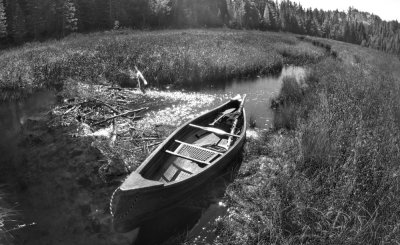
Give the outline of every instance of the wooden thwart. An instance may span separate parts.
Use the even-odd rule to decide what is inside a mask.
[[[198,160],[187,156],[181,155],[171,151],[167,150],[166,151],[166,152],[172,155],[183,158],[189,160],[199,163],[207,165],[210,163],[204,161]]]

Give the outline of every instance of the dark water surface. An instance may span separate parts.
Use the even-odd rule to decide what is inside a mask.
[[[19,140],[19,137],[27,121],[33,121],[44,120],[44,116],[56,102],[56,97],[54,92],[47,90],[42,90],[29,95],[27,98],[16,101],[12,101],[0,102],[0,152],[1,156],[0,163],[10,158],[15,151]]]
[[[214,180],[212,180],[206,185],[196,189],[192,195],[186,200],[179,204],[179,205],[168,210],[155,219],[149,220],[143,223],[142,226],[131,232],[132,240],[134,245],[157,244],[163,243],[168,244],[177,244],[188,239],[193,239],[201,244],[211,243],[216,237],[214,227],[215,220],[226,214],[226,205],[220,200],[223,198],[227,185],[232,181],[236,171],[239,167],[240,161],[240,160]]]
[[[248,120],[255,121],[257,128],[264,129],[269,127],[274,116],[274,112],[270,107],[271,99],[278,95],[282,85],[282,81],[284,77],[295,77],[298,81],[306,76],[306,68],[294,66],[284,66],[280,74],[254,78],[244,78],[231,81],[228,81],[213,85],[195,86],[188,86],[184,89],[191,91],[195,91],[215,95],[219,98],[210,108],[210,109],[231,98],[238,94],[247,94],[247,99],[245,105]]]
[[[216,219],[226,214],[227,209],[222,201],[227,185],[232,181],[231,177],[234,173],[229,171],[224,176],[214,181],[210,184],[199,194],[195,195],[179,208],[172,209],[158,219],[146,222],[143,226],[133,232],[135,244],[155,244],[165,240],[169,236],[184,233],[189,238],[200,244],[207,244],[212,242],[216,238],[213,230]],[[278,95],[282,86],[283,77],[294,77],[299,81],[305,77],[306,71],[303,67],[289,66],[285,66],[281,73],[275,76],[271,76],[234,80],[212,85],[194,86],[187,85],[184,90],[193,91],[215,95],[217,99],[208,109],[211,109],[217,106],[238,94],[247,94],[247,98],[245,106],[247,114],[248,120],[255,120],[257,128],[264,129],[269,127],[274,116],[274,112],[270,107],[270,103],[271,99]]]
[[[123,235],[125,239],[121,239],[119,235],[113,233],[110,226],[110,217],[106,203],[112,191],[110,186],[104,186],[100,183],[88,187],[94,178],[88,176],[97,174],[96,168],[99,156],[90,149],[90,144],[81,139],[73,139],[63,131],[46,130],[47,113],[56,102],[56,93],[49,91],[39,91],[20,101],[6,102],[0,103],[0,186],[11,180],[10,194],[16,196],[13,200],[13,206],[18,209],[26,224],[35,223],[34,227],[25,227],[14,234],[16,244],[110,244],[127,244],[126,241],[132,244],[158,244],[164,242],[173,244],[185,237],[193,239],[200,244],[209,243],[215,239],[214,226],[215,220],[226,214],[226,208],[222,200],[228,184],[233,180],[234,170],[230,169],[194,192],[192,196],[155,219],[144,222],[139,229]],[[270,126],[274,115],[269,105],[272,98],[278,94],[285,76],[293,76],[301,80],[305,75],[305,70],[300,67],[284,67],[280,75],[242,79],[199,87],[187,86],[185,90],[215,95],[216,101],[206,109],[211,109],[237,94],[247,94],[246,109],[248,118],[255,121],[258,128],[264,129]],[[25,159],[21,148],[30,153],[25,156],[34,156],[37,145],[41,148],[35,159]],[[35,173],[25,173],[14,162],[35,169]],[[84,171],[78,169],[84,164]],[[59,211],[63,216],[56,216]]]

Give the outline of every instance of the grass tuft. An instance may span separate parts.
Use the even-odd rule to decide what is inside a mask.
[[[3,195],[0,191],[0,243],[2,244],[8,242],[9,235],[7,232],[6,228],[6,224],[14,214],[10,209],[6,208],[5,209],[6,204],[4,198],[4,193]]]
[[[270,132],[265,138],[255,144],[254,153],[246,158],[242,168],[251,170],[240,176],[229,186],[227,191],[228,215],[218,223],[220,237],[217,243],[242,244],[394,244],[400,240],[400,191],[400,152],[398,146],[400,142],[399,106],[400,90],[400,80],[393,76],[398,71],[387,69],[394,66],[400,67],[400,63],[394,64],[388,55],[383,61],[378,53],[373,60],[366,52],[359,52],[359,62],[346,63],[354,59],[353,52],[339,53],[340,59],[327,59],[311,67],[312,73],[305,79],[306,87],[301,98],[297,85],[292,82],[287,82],[281,93],[282,98],[293,103],[282,102],[277,108],[277,127],[289,129]]]
[[[123,86],[130,86],[135,83],[127,74],[136,64],[144,73],[151,86],[162,87],[168,85],[173,85],[177,87],[185,83],[199,84],[204,83],[213,83],[244,76],[253,76],[280,72],[284,63],[313,62],[324,54],[316,51],[306,43],[298,42],[292,35],[254,31],[216,30],[187,30],[185,35],[181,35],[181,31],[175,30],[146,32],[127,30],[102,33],[95,33],[84,35],[78,34],[59,41],[51,41],[27,44],[20,48],[2,52],[0,62],[0,90],[23,91],[40,87],[49,87],[62,90],[67,82],[73,80],[80,82],[94,84],[113,84]],[[288,52],[278,52],[277,49],[288,50]]]

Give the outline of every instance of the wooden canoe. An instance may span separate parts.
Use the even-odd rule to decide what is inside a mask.
[[[116,232],[127,232],[139,226],[142,222],[155,216],[162,211],[185,199],[196,188],[220,174],[227,166],[231,164],[241,151],[244,145],[247,126],[245,112],[243,108],[244,98],[235,98],[216,108],[184,124],[173,133],[140,165],[136,171],[131,173],[118,189],[113,193],[110,203],[110,210],[113,217],[113,227]]]

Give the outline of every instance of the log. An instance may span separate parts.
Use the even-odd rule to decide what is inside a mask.
[[[142,80],[144,85],[147,86],[148,84],[147,80],[145,79],[142,73],[142,71],[141,73],[137,67],[136,65],[135,68],[138,78]]]
[[[94,98],[95,101],[102,104],[103,105],[110,109],[115,113],[121,114],[122,112],[118,110],[112,106],[105,102],[99,99]]]
[[[92,126],[96,126],[98,125],[109,121],[115,119],[119,117],[127,116],[131,114],[140,112],[149,108],[140,108],[140,109],[129,111],[113,116],[105,119],[101,121],[94,124],[92,124]],[[134,117],[130,119],[134,120],[137,120],[141,118],[142,117]]]
[[[72,107],[63,113],[63,115],[65,115],[76,109],[80,107],[80,105],[76,105]]]

